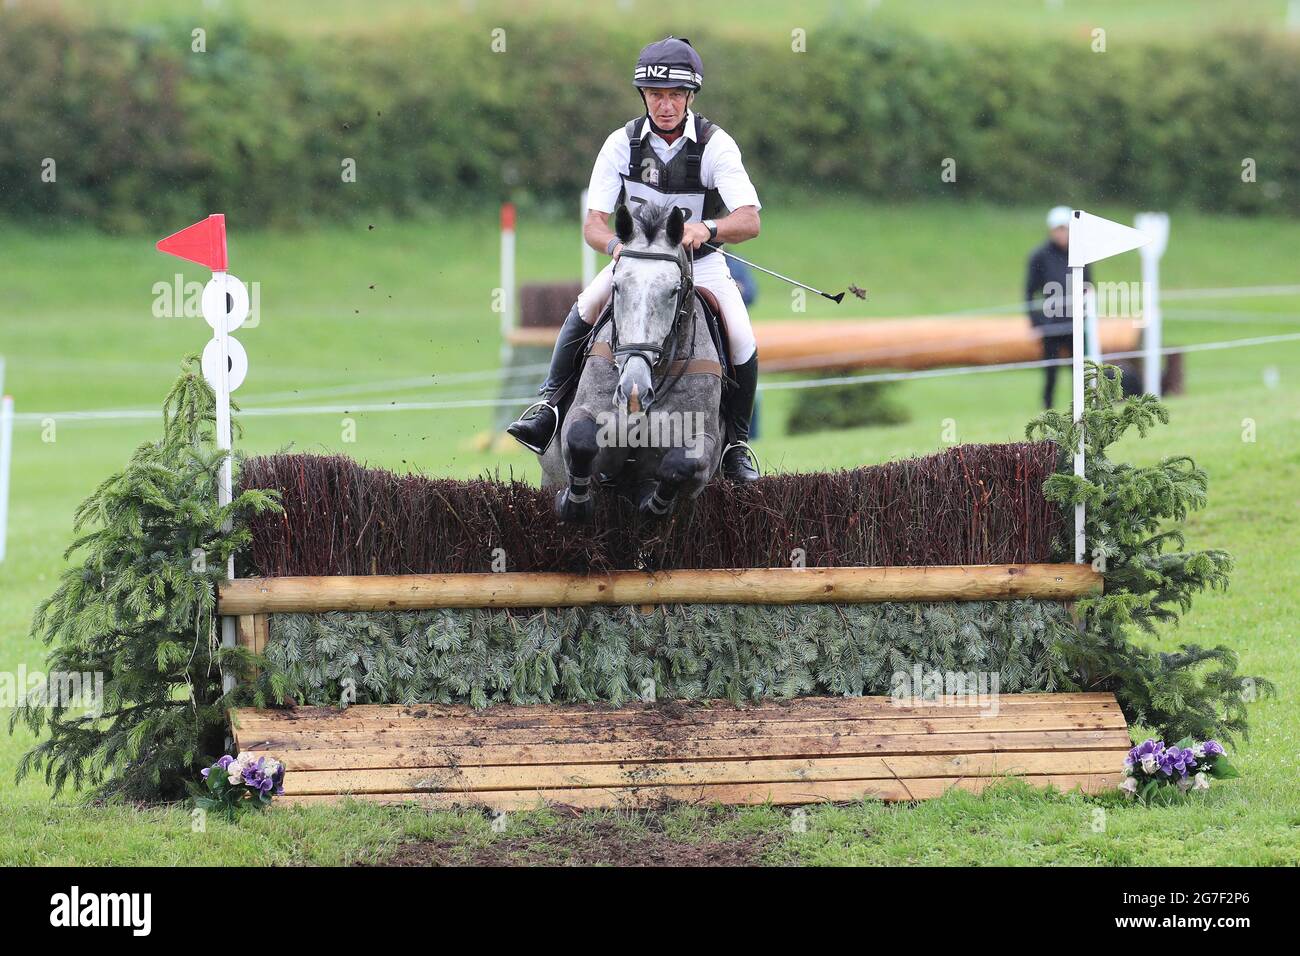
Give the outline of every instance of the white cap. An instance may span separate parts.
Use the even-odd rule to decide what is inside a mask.
[[[1071,218],[1072,212],[1071,208],[1066,206],[1055,206],[1048,212],[1046,221],[1049,229],[1053,229],[1061,227],[1068,226]]]

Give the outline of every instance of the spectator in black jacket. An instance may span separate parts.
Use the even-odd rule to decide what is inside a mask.
[[[1047,218],[1049,238],[1033,251],[1029,259],[1024,299],[1031,323],[1042,337],[1043,357],[1047,360],[1058,359],[1063,350],[1066,356],[1072,356],[1072,322],[1071,287],[1068,264],[1070,207],[1058,206],[1049,211]],[[1045,366],[1044,407],[1051,408],[1058,365]],[[1084,266],[1085,283],[1091,283],[1092,277],[1090,266]]]

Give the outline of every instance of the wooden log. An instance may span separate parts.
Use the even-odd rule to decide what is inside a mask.
[[[527,572],[429,575],[296,577],[239,579],[219,585],[219,611],[225,615],[336,611],[412,610],[444,607],[473,608],[710,603],[774,604],[1037,599],[1067,601],[1101,592],[1102,576],[1086,564],[1027,564],[920,567],[682,570],[655,574],[625,570],[603,575]]]
[[[1024,315],[980,317],[923,317],[868,319],[758,321],[753,326],[765,372],[866,367],[917,370],[956,365],[977,365],[1040,360],[1042,356],[1041,340]],[[1128,352],[1139,348],[1140,330],[1132,318],[1114,317],[1099,321],[1103,353]],[[554,346],[555,328],[519,328],[507,337],[512,345]]]
[[[499,810],[523,810],[540,808],[550,804],[582,808],[651,808],[675,802],[705,805],[760,805],[768,803],[790,805],[864,800],[909,801],[935,798],[954,788],[977,793],[1007,778],[999,777],[943,777],[884,780],[798,782],[614,788],[577,788],[428,793],[336,794],[284,796],[277,801],[285,805],[308,805],[350,799],[387,805],[412,804],[429,808],[484,807]],[[1121,778],[1121,773],[1098,773],[1027,775],[1018,778],[1034,786],[1097,794],[1116,788]]]
[[[441,723],[405,722],[361,728],[324,727],[296,734],[294,739],[306,746],[330,748],[395,746],[421,748],[640,742],[670,743],[677,740],[753,740],[768,737],[848,737],[891,734],[954,734],[1033,731],[1072,731],[1125,728],[1123,714],[1109,714],[1034,714],[987,717],[929,717],[863,721],[769,721],[733,723],[717,722],[698,725],[634,725],[599,727],[467,728],[445,727]],[[250,739],[259,736],[257,727],[241,728],[241,734]],[[285,735],[271,731],[263,735],[269,738]]]
[[[291,772],[285,775],[286,795],[338,793],[449,792],[566,788],[670,786],[734,783],[766,783],[988,776],[1015,774],[1115,773],[1118,764],[1115,754],[1106,750],[1073,752],[945,755],[697,762],[552,765],[533,767],[445,767],[371,770]]]
[[[645,721],[688,722],[716,719],[735,720],[752,719],[815,720],[910,716],[978,716],[987,709],[967,703],[970,698],[947,696],[916,703],[887,696],[807,697],[736,703],[723,700],[632,702],[616,707],[606,704],[546,704],[517,707],[506,706],[477,710],[467,705],[417,704],[410,705],[356,704],[347,707],[303,706],[287,709],[238,708],[232,712],[242,727],[265,722],[284,730],[296,724],[313,728],[334,717],[350,720],[429,720],[444,723],[459,717],[458,726],[573,726],[581,724],[636,723]],[[1119,712],[1119,706],[1111,692],[1037,692],[999,695],[998,706],[1002,712],[1031,713],[1080,712]]]
[[[645,741],[606,743],[508,744],[428,747],[408,746],[372,739],[341,742],[321,741],[319,746],[302,735],[276,738],[241,735],[237,749],[282,760],[290,770],[357,769],[373,767],[489,766],[636,762],[646,763],[703,760],[793,758],[812,756],[883,756],[934,753],[1018,752],[1107,750],[1125,753],[1131,745],[1126,729],[1101,729],[1068,731],[893,735],[752,737],[723,740]]]
[[[964,734],[974,731],[1013,730],[1092,730],[1126,726],[1118,710],[1057,710],[1045,712],[988,710],[981,714],[945,714],[940,717],[860,717],[819,721],[775,717],[706,721],[645,721],[601,724],[579,723],[548,724],[442,721],[377,721],[322,718],[312,722],[308,733],[315,740],[328,733],[346,741],[349,735],[379,735],[422,745],[468,743],[490,734],[495,743],[562,743],[570,737],[585,740],[639,740],[658,735],[687,734],[703,739],[720,736],[801,734],[807,736],[869,734],[913,734],[918,731]],[[288,729],[285,724],[244,718],[239,721],[239,731],[248,735],[283,736]]]

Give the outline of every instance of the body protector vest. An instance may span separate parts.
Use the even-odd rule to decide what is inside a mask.
[[[625,127],[629,140],[630,153],[628,168],[622,172],[623,187],[618,200],[634,209],[637,204],[648,202],[669,203],[681,207],[688,223],[724,217],[729,212],[716,188],[705,188],[700,177],[702,155],[716,125],[699,114],[694,114],[695,141],[688,139],[668,163],[664,163],[653,148],[642,137],[649,116],[644,115],[627,123]],[[696,260],[712,254],[714,249],[702,246],[694,252]]]

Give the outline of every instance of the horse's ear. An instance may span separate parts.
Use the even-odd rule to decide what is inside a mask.
[[[685,219],[681,207],[675,206],[668,217],[666,234],[670,245],[674,247],[679,246],[683,238]]]
[[[617,208],[615,214],[615,232],[621,243],[626,244],[633,238],[633,218],[626,204],[620,204]]]

